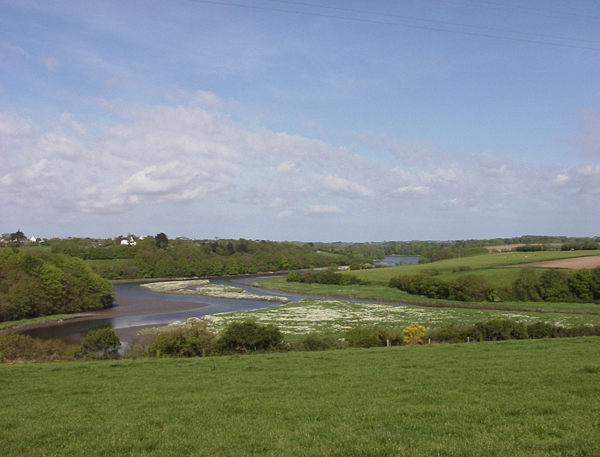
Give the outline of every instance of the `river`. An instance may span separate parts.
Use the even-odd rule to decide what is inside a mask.
[[[76,343],[81,342],[84,334],[90,330],[102,327],[111,327],[123,342],[127,342],[143,327],[166,325],[175,321],[182,321],[192,317],[198,317],[218,313],[244,311],[280,306],[281,302],[274,302],[258,300],[241,300],[220,298],[197,295],[169,294],[155,293],[141,286],[139,282],[113,284],[115,295],[115,304],[112,308],[97,312],[93,318],[75,319],[68,321],[23,329],[18,332],[34,337],[46,339],[57,338]],[[295,303],[309,296],[307,295],[261,289],[250,285],[266,275],[254,275],[232,278],[219,278],[211,279],[211,283],[232,286],[244,289],[253,294],[283,296]],[[417,263],[418,256],[389,256],[377,262],[391,265]],[[355,301],[351,299],[344,298],[344,300]]]

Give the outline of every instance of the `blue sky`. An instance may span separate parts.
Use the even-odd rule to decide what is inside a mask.
[[[0,9],[0,230],[44,237],[137,235],[164,232],[172,237],[331,241],[359,241],[511,237],[526,234],[600,236],[600,4],[592,1],[441,0],[399,1],[307,1],[239,0],[206,2],[185,0],[75,1],[3,0]]]

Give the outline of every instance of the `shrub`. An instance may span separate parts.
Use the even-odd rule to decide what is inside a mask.
[[[472,325],[460,325],[455,323],[451,323],[440,328],[429,331],[429,337],[436,342],[447,343],[453,343],[466,342],[471,335]]]
[[[535,268],[531,267],[525,267],[520,269],[519,275],[513,284],[512,290],[514,299],[520,301],[538,301],[541,299],[540,294],[540,280],[537,275]]]
[[[527,338],[527,330],[521,323],[508,319],[492,319],[485,322],[477,323],[472,327],[469,336],[480,341],[493,341],[515,339],[523,339]]]
[[[210,355],[215,351],[217,346],[215,333],[206,327],[206,323],[202,322],[187,324],[183,327],[161,334],[147,342],[147,351],[150,356],[157,357],[165,356],[174,357],[185,357],[206,356]],[[143,350],[144,344],[142,341],[137,343],[138,348],[133,349]]]
[[[490,290],[489,290],[485,276],[477,274],[466,274],[459,277],[452,286],[450,297],[452,299],[463,301],[477,302],[486,300],[489,295]]]
[[[561,333],[566,337],[591,336],[600,336],[600,325],[584,325],[570,328],[561,329]]]
[[[364,348],[397,345],[402,344],[403,339],[402,335],[389,328],[366,324],[360,324],[349,329],[345,334],[345,338],[350,347],[358,348],[360,347]]]
[[[28,336],[15,333],[9,333],[0,336],[0,353],[4,361],[23,359],[29,359],[30,357],[34,339]]]
[[[280,349],[283,338],[281,331],[275,326],[271,325],[263,325],[250,320],[243,322],[235,322],[228,325],[223,331],[217,340],[218,348],[225,352],[232,353],[243,353],[251,351],[268,350],[276,350]]]
[[[299,351],[321,351],[335,349],[339,346],[337,339],[332,336],[333,335],[318,333],[314,333],[303,336],[292,344],[292,349]]]
[[[591,301],[593,296],[592,287],[592,275],[590,269],[579,269],[569,277],[568,282],[569,289],[579,300],[584,301]]]
[[[359,347],[366,348],[380,346],[382,345],[379,330],[377,327],[370,325],[357,325],[348,330],[345,334],[345,338],[350,347],[358,348]]]
[[[58,339],[53,339],[45,340],[15,333],[9,333],[0,336],[0,363],[10,361],[39,361],[39,362],[70,359],[74,358],[73,350],[76,346],[69,345],[65,341]]]
[[[118,357],[118,352],[121,346],[120,340],[113,330],[107,327],[102,327],[102,328],[91,330],[87,333],[82,343],[82,349],[88,354],[94,356],[99,356],[102,358],[113,358]]]
[[[422,340],[427,330],[424,326],[417,324],[413,324],[403,329],[403,344],[422,344]]]
[[[536,322],[526,326],[526,329],[528,337],[533,339],[550,338],[554,338],[558,336],[561,328],[549,323],[541,322]]]
[[[568,274],[563,271],[555,269],[549,269],[542,274],[540,278],[540,292],[543,300],[555,302],[560,301],[573,301],[573,296],[569,289],[568,278]]]

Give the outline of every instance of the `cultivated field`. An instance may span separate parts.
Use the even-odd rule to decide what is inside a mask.
[[[600,251],[545,251],[543,252],[496,252],[464,258],[458,258],[423,264],[355,271],[349,272],[357,277],[378,284],[387,285],[391,278],[403,274],[411,275],[428,272],[434,272],[444,279],[454,280],[458,274],[478,273],[486,275],[491,284],[497,286],[505,286],[518,277],[518,269],[507,269],[499,267],[533,265],[542,262],[571,259],[583,262],[589,257],[599,258]],[[468,270],[460,272],[458,270],[468,266]]]
[[[565,268],[570,269],[595,268],[600,266],[600,256],[590,256],[586,257],[582,257],[566,259],[544,261],[540,262],[535,262],[527,265],[546,268]]]
[[[209,358],[125,360],[117,361],[13,365],[0,365],[0,448],[3,456],[184,456],[405,456],[570,456],[597,455],[600,438],[600,338],[573,338],[329,351],[322,353],[263,354]]]

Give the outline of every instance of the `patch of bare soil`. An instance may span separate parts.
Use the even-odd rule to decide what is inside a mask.
[[[532,263],[521,265],[516,265],[520,267],[525,266],[534,266],[552,268],[564,268],[571,269],[594,268],[600,266],[600,256],[588,256],[586,257],[582,257],[566,259],[545,261],[541,262]]]

